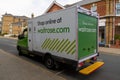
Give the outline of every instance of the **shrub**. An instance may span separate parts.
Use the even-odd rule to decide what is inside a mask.
[[[115,40],[118,40],[116,39],[120,40],[120,34],[115,34],[115,38],[114,36]]]
[[[7,33],[3,33],[1,34],[0,35],[3,36],[9,34]]]

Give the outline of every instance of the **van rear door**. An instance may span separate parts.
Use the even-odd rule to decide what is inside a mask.
[[[91,16],[84,13],[78,12],[78,59],[80,60],[79,63],[82,59],[82,61],[88,59],[97,55],[97,30],[98,22],[98,18],[94,17],[96,16]]]

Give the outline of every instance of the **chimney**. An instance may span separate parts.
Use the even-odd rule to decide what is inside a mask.
[[[34,14],[32,12],[31,17],[32,18],[34,18]]]

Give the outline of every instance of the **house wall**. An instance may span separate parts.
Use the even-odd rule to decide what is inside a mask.
[[[11,26],[13,27],[12,30],[13,31],[12,34],[17,34],[15,35],[20,34],[21,34],[22,28],[23,27],[15,26]]]
[[[28,26],[27,25],[27,19],[24,19],[20,17],[22,16],[17,16],[9,15],[5,14],[4,16],[3,14],[2,21],[2,34],[4,34],[4,33],[18,35],[20,33],[22,33],[22,27]],[[19,22],[23,25],[15,24],[17,25],[12,25],[15,23],[19,23]],[[12,30],[12,31],[11,32],[11,30]]]
[[[118,1],[120,0],[102,0],[97,2],[84,5],[81,6],[90,10],[92,5],[95,4],[97,6],[97,10],[95,10],[99,13],[100,19],[105,19],[106,20],[105,25],[104,29],[105,27],[105,39],[106,45],[108,45],[112,43],[113,41],[114,43],[114,38],[115,34],[119,34],[120,32],[120,29],[117,27],[120,26],[119,22],[120,24],[120,20],[119,16],[116,16],[116,3],[120,2]],[[118,28],[119,30],[117,30]]]
[[[97,2],[84,5],[81,6],[87,9],[91,10],[91,8],[93,5],[94,3],[97,7],[97,11],[99,14],[99,16],[103,16],[106,15],[106,1],[104,0]]]
[[[11,16],[4,16],[2,19],[2,33],[9,33],[9,27],[12,22],[13,24],[13,17]]]

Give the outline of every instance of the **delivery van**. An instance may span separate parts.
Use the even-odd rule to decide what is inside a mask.
[[[69,7],[71,8],[64,9],[54,12],[47,13],[43,15],[33,18],[28,21],[28,28],[23,31],[23,34],[19,35],[18,43],[17,44],[17,48],[19,52],[19,55],[21,55],[25,53],[29,54],[33,54],[39,56],[41,56],[43,61],[44,61],[46,67],[50,69],[54,68],[57,64],[57,63],[61,63],[68,64],[75,67],[80,73],[85,74],[89,74],[94,71],[100,67],[105,63],[97,60],[98,54],[99,56],[98,49],[98,17],[99,17],[97,13],[91,11],[83,8],[81,7]],[[80,69],[82,67],[89,62],[90,64],[88,67]]]

